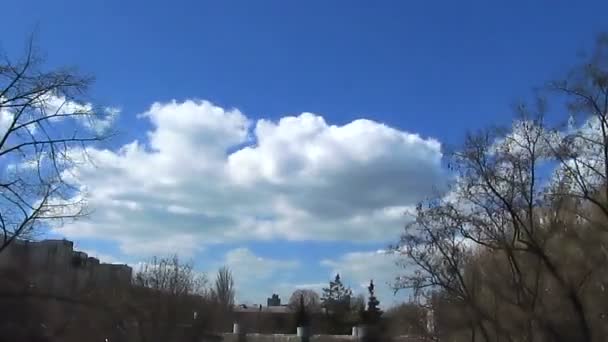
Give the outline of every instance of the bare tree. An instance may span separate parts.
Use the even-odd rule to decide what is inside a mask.
[[[296,312],[300,308],[302,301],[305,308],[306,312],[311,313],[319,312],[321,309],[321,304],[319,295],[313,290],[307,289],[299,289],[294,291],[290,297],[288,302],[288,306],[292,311]]]
[[[364,294],[361,293],[351,298],[351,304],[350,302],[351,311],[358,314],[366,309],[366,299]]]
[[[566,101],[571,118],[571,123],[576,124],[576,118],[583,118],[582,125],[566,133],[558,144],[552,144],[552,150],[556,159],[561,163],[560,178],[563,182],[567,182],[569,191],[561,193],[587,202],[601,211],[608,218],[608,83],[608,82],[608,32],[598,36],[594,50],[581,64],[570,71],[565,79],[549,83],[549,89],[558,95],[562,101]]]
[[[606,230],[608,217],[606,191],[608,164],[604,154],[608,149],[605,123],[608,100],[607,76],[608,54],[596,52],[587,64],[571,73],[567,81],[552,83],[552,89],[561,92],[555,103],[569,103],[568,108],[586,114],[585,125],[558,129],[548,126],[545,119],[548,108],[547,98],[540,98],[534,106],[521,106],[517,108],[519,115],[510,130],[490,129],[468,135],[464,143],[449,159],[450,168],[458,177],[449,193],[419,205],[414,222],[407,227],[395,252],[408,256],[402,263],[411,271],[399,278],[397,288],[412,288],[430,304],[433,293],[441,292],[443,312],[454,311],[471,327],[465,338],[472,340],[541,341],[600,341],[606,332],[601,318],[604,310],[597,300],[605,297],[606,277],[600,271],[608,265]],[[604,37],[599,45],[607,44]]]
[[[235,290],[234,278],[230,269],[225,266],[219,269],[211,293],[211,297],[214,307],[213,318],[215,331],[220,332],[224,332],[230,329],[232,323],[234,318]]]
[[[193,324],[199,314],[209,310],[206,296],[207,292],[206,288],[207,280],[205,275],[195,272],[192,263],[182,263],[176,255],[165,258],[154,258],[149,262],[143,265],[134,277],[133,304],[139,308],[142,330],[148,341],[168,341],[176,334],[180,324]]]
[[[134,284],[140,286],[156,290],[176,296],[179,295],[204,295],[207,290],[207,285],[208,281],[205,274],[195,272],[192,262],[186,263],[180,262],[179,258],[176,254],[172,256],[163,258],[154,257],[149,263],[144,263],[135,275]]]
[[[388,322],[388,329],[391,336],[407,335],[412,336],[428,336],[426,314],[426,310],[418,305],[411,303],[404,303],[390,308],[385,314],[385,318]]]
[[[41,70],[42,61],[38,58],[31,40],[24,58],[14,63],[6,56],[0,64],[0,159],[4,170],[0,175],[0,253],[17,238],[26,237],[40,227],[66,219],[74,219],[86,214],[85,206],[86,202],[82,189],[70,185],[68,170],[77,162],[83,160],[82,153],[88,145],[108,137],[107,129],[117,111],[107,108],[98,108],[86,101],[85,95],[92,78],[82,76],[70,69]]]
[[[235,297],[234,283],[234,279],[232,273],[228,267],[223,267],[218,270],[213,291],[213,295],[215,299],[221,307],[227,310],[231,310],[234,305]]]

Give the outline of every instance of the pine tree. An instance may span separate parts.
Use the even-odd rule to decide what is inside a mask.
[[[369,324],[373,324],[378,322],[383,312],[378,308],[379,302],[375,295],[375,287],[372,279],[368,288],[369,296],[368,301],[367,310],[365,314],[365,321]]]
[[[352,293],[350,289],[345,287],[342,283],[339,274],[337,274],[334,280],[329,282],[329,287],[323,289],[323,294],[321,299],[322,305],[326,312],[327,318],[330,325],[330,330],[334,333],[340,334],[345,332],[348,326],[347,319],[350,309],[350,304]]]
[[[328,288],[323,288],[323,294],[321,300],[323,307],[328,311],[338,311],[342,309],[348,310],[350,304],[350,300],[352,295],[352,291],[344,286],[341,281],[339,273],[337,274],[333,282],[331,280]]]

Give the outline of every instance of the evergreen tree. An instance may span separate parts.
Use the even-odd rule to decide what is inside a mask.
[[[379,302],[375,295],[375,287],[372,279],[368,288],[369,295],[367,307],[367,310],[364,317],[364,321],[369,324],[374,324],[378,322],[383,312],[378,308]]]
[[[329,287],[323,289],[323,294],[321,300],[322,306],[326,311],[328,321],[331,333],[339,334],[346,333],[349,325],[347,321],[350,311],[350,306],[352,291],[344,286],[341,281],[339,273],[337,274],[334,280],[329,282]]]
[[[350,305],[350,300],[352,295],[352,291],[344,286],[341,281],[339,273],[337,274],[334,281],[330,281],[328,288],[323,288],[323,294],[321,299],[322,305],[328,312],[333,311],[339,311],[348,310]]]

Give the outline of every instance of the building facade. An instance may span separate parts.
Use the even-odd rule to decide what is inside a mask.
[[[132,277],[132,270],[130,266],[101,263],[97,258],[89,257],[86,253],[74,250],[72,241],[63,240],[23,241],[19,239],[8,246],[0,255],[0,272],[13,275],[26,282],[29,288],[57,295],[70,295],[92,289],[101,289],[110,290],[118,288],[126,288],[130,286]]]

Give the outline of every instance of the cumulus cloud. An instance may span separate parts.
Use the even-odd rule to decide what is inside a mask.
[[[440,164],[442,155],[440,143],[371,120],[361,119],[342,125],[330,125],[322,116],[310,113],[284,117],[277,121],[250,119],[238,110],[221,108],[206,101],[190,100],[182,102],[155,103],[139,118],[149,120],[152,127],[143,140],[133,141],[116,150],[88,149],[87,154],[95,166],[83,164],[69,171],[69,180],[87,191],[93,212],[89,220],[66,225],[61,232],[69,237],[100,237],[116,240],[124,253],[131,254],[179,252],[192,253],[206,244],[250,240],[325,240],[384,241],[394,239],[403,226],[403,212],[420,200],[441,188],[444,179]]]
[[[36,119],[46,118],[47,122],[55,124],[64,123],[69,121],[76,123],[76,127],[82,127],[90,131],[100,135],[105,133],[113,126],[121,111],[118,107],[108,107],[96,106],[89,102],[80,102],[69,99],[63,96],[52,93],[48,93],[40,96],[27,107],[25,112],[19,113],[16,126],[23,125],[22,129],[27,129],[32,135],[42,134],[39,130],[39,126]],[[7,132],[14,119],[16,114],[24,108],[9,102],[4,102],[0,107],[0,137],[4,136]],[[7,101],[5,97],[1,100]]]
[[[36,108],[49,117],[49,121],[60,121],[69,118],[77,121],[77,123],[95,133],[102,134],[111,128],[121,111],[118,107],[100,107],[98,108],[89,102],[79,102],[68,99],[66,97],[50,93],[39,98],[32,106]],[[32,129],[36,128],[33,124]]]
[[[282,260],[262,257],[257,255],[247,248],[237,248],[228,251],[221,262],[218,266],[226,266],[232,271],[235,281],[237,302],[244,303],[247,301],[253,301],[262,304],[268,295],[272,285],[268,283],[269,279],[273,279],[279,274],[284,275],[297,269],[300,265],[298,261],[294,260]]]

